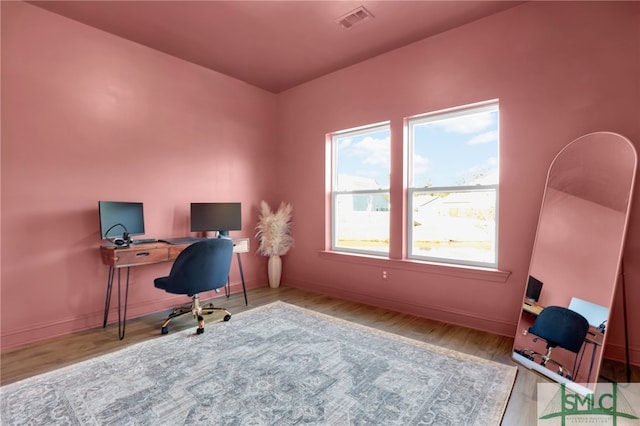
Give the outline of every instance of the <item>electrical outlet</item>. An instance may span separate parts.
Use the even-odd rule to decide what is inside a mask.
[[[383,280],[387,280],[388,278],[388,272],[385,270],[383,270],[382,273],[382,278]]]

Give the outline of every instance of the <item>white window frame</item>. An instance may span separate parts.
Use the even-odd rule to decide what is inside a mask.
[[[386,250],[371,250],[348,247],[338,245],[338,230],[337,211],[338,203],[337,198],[343,195],[368,195],[372,196],[379,195],[390,198],[390,187],[385,188],[358,190],[338,190],[338,181],[337,140],[349,136],[358,136],[369,133],[374,133],[383,130],[390,132],[390,122],[385,122],[342,131],[331,134],[331,219],[331,251],[388,257],[390,248],[388,245]],[[387,227],[387,232],[390,232],[390,218]],[[389,212],[391,208],[389,205]]]
[[[412,181],[414,173],[414,155],[413,126],[483,112],[495,111],[499,113],[499,105],[497,101],[490,101],[485,103],[468,106],[442,112],[437,112],[406,119],[408,152],[407,171],[407,227],[407,259],[427,261],[438,263],[493,268],[498,268],[498,229],[499,219],[498,214],[499,198],[499,184],[493,184],[466,186],[465,185],[440,187],[414,187]],[[473,261],[466,259],[443,257],[433,257],[414,253],[413,247],[414,229],[414,201],[416,193],[433,193],[472,192],[495,192],[494,243],[494,262]],[[499,156],[500,149],[498,141],[497,155]]]

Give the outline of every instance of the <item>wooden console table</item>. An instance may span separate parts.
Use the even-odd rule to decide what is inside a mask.
[[[182,251],[193,243],[173,244],[162,242],[135,244],[123,249],[111,244],[100,246],[102,262],[109,267],[109,271],[107,283],[107,291],[104,315],[103,328],[106,327],[108,316],[114,278],[117,270],[118,290],[118,334],[120,339],[124,339],[128,296],[130,268],[140,266],[165,262],[174,261]],[[240,254],[249,252],[249,238],[237,238],[232,240],[234,244],[233,251],[236,255],[240,272],[245,304],[248,305],[245,283]],[[121,300],[121,272],[122,268],[126,268],[126,281],[124,299],[124,304]],[[229,297],[230,291],[230,284],[228,280],[225,290],[226,296]]]

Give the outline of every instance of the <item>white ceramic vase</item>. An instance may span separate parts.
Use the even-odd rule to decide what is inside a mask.
[[[271,288],[278,288],[280,284],[282,267],[281,259],[279,255],[274,255],[269,257],[268,264],[268,276],[269,284]]]

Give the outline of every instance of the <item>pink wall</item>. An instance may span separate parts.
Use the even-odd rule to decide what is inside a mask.
[[[518,320],[548,167],[557,153],[575,138],[596,131],[612,131],[624,135],[640,148],[640,103],[639,91],[640,59],[640,3],[573,2],[531,2],[339,71],[286,92],[278,97],[280,136],[279,155],[287,166],[280,169],[279,182],[287,199],[295,208],[294,234],[296,246],[284,261],[284,279],[289,285],[512,336]],[[499,269],[510,273],[506,279],[490,274],[474,274],[460,268],[440,268],[396,260],[366,259],[325,253],[325,202],[325,133],[387,120],[392,122],[392,206],[402,206],[402,129],[403,117],[496,98],[500,99],[501,127],[501,173],[500,188]],[[640,185],[637,185],[625,255],[628,304],[636,306],[640,300]],[[610,357],[623,357],[621,304],[616,302],[608,350]],[[630,312],[631,343],[635,363],[640,363],[640,310]],[[396,209],[391,242],[391,254],[397,259],[403,251],[400,209]],[[388,280],[382,280],[382,269],[389,270]]]
[[[1,327],[3,348],[56,335],[102,325],[108,268],[100,263],[97,200],[144,201],[147,236],[156,238],[187,235],[190,201],[239,201],[243,203],[243,231],[232,232],[232,236],[253,236],[260,199],[274,200],[276,183],[270,164],[274,162],[275,96],[241,82],[23,3],[2,1],[2,292]],[[186,302],[188,298],[172,296],[153,288],[153,278],[168,274],[170,263],[132,269],[129,303],[129,318]],[[244,255],[245,276],[249,287],[262,286],[266,281],[266,261],[252,252]],[[234,261],[231,278],[235,290],[239,290],[240,277]]]
[[[97,199],[139,200],[145,202],[148,236],[180,235],[186,233],[189,201],[238,199],[244,203],[244,235],[253,236],[257,203],[264,198],[275,204],[282,199],[293,204],[295,247],[283,260],[285,284],[509,335],[514,334],[524,289],[547,169],[558,151],[579,135],[602,130],[618,132],[640,146],[640,100],[638,96],[640,3],[533,2],[358,64],[275,96],[223,76],[22,3],[2,2],[2,347],[100,325],[107,271],[98,258]],[[392,260],[325,254],[325,136],[328,132],[391,119],[393,140],[402,140],[402,117],[499,97],[501,116],[500,269],[506,273],[477,272],[402,261],[401,209],[393,210]],[[158,294],[150,282],[167,271],[169,264],[134,270],[130,301],[130,317],[173,305],[177,299]],[[626,248],[627,296],[636,305],[640,297],[640,208],[633,211]],[[265,285],[265,261],[251,253],[244,264],[249,286]],[[402,198],[402,144],[397,142],[393,146],[392,199]],[[609,341],[611,355],[621,357],[621,315],[616,312]],[[640,362],[640,336],[635,332],[631,341],[636,362]],[[640,311],[630,312],[632,330],[640,327]],[[39,314],[35,315],[27,308],[35,301]],[[388,280],[382,281],[382,269],[389,271]]]
[[[530,267],[530,274],[545,283],[538,302],[543,306],[557,305],[568,306],[573,296],[607,307],[612,299],[612,290],[614,286],[620,249],[620,237],[625,225],[625,214],[621,212],[550,187],[546,189],[545,208],[538,230],[535,254]],[[575,265],[582,264],[586,266],[581,270],[576,270]],[[590,232],[577,232],[581,230],[590,230]],[[606,250],[606,255],[601,252]]]

